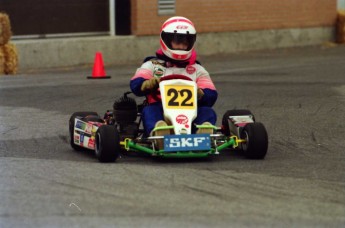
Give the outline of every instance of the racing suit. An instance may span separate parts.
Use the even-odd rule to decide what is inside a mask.
[[[142,117],[145,134],[148,136],[153,129],[157,121],[164,120],[162,104],[161,101],[157,101],[152,94],[152,92],[147,91],[143,92],[141,89],[143,82],[154,77],[162,77],[170,75],[183,75],[188,77],[195,81],[198,87],[203,92],[203,96],[198,101],[197,118],[193,121],[192,132],[195,133],[196,129],[194,125],[200,125],[205,122],[209,122],[215,126],[217,118],[215,111],[211,108],[217,100],[218,94],[209,74],[196,60],[196,52],[193,50],[191,57],[187,60],[182,62],[180,61],[173,60],[164,55],[161,49],[156,52],[156,57],[148,57],[149,60],[144,62],[140,68],[138,68],[135,74],[131,79],[130,83],[130,87],[133,93],[138,96],[146,96],[149,105],[144,107],[142,113]]]

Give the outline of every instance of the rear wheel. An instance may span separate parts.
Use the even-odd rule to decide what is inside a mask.
[[[246,158],[251,159],[263,159],[266,155],[268,147],[268,137],[267,132],[263,124],[258,122],[254,123],[250,123],[245,126],[242,130],[240,136],[240,138],[246,141],[245,143],[241,143],[244,154]]]
[[[74,141],[74,128],[75,118],[78,117],[84,118],[85,117],[90,116],[94,116],[99,118],[98,114],[95,112],[76,112],[72,114],[69,120],[69,128],[70,140],[70,144],[73,149],[77,151],[85,150],[86,149],[80,146],[75,144]]]
[[[120,150],[121,150],[120,143],[120,139],[118,130],[113,126],[108,125],[104,125],[100,127],[99,127],[96,133],[95,150],[96,155],[99,161],[102,162],[115,162],[119,156]]]
[[[243,109],[238,109],[240,110],[230,110],[226,111],[224,115],[223,114],[222,123],[222,130],[224,135],[229,136],[230,136],[231,133],[230,132],[229,117],[232,116],[251,116],[253,117],[253,121],[255,121],[254,115],[251,112],[251,111]]]

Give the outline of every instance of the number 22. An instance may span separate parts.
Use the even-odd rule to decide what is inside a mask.
[[[191,91],[187,89],[183,89],[179,91],[175,90],[177,89],[170,88],[167,92],[167,95],[173,97],[169,100],[168,105],[171,106],[180,106],[179,102],[175,100],[177,100],[180,94],[181,97],[183,97],[186,95],[187,95],[186,98],[185,97],[181,103],[181,106],[193,106],[193,101],[190,101],[192,97],[192,93]]]

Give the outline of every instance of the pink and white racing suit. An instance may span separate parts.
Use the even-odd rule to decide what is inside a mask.
[[[154,127],[156,122],[164,119],[162,105],[160,101],[157,101],[151,92],[145,92],[141,91],[141,86],[144,81],[152,78],[153,77],[163,77],[171,75],[182,75],[191,78],[203,92],[204,94],[198,101],[198,110],[197,117],[193,123],[199,125],[205,122],[209,122],[214,125],[215,125],[217,118],[215,112],[211,107],[213,106],[217,99],[218,94],[209,74],[204,67],[196,62],[196,54],[194,50],[191,57],[187,62],[175,62],[171,61],[158,50],[156,54],[158,56],[144,62],[140,68],[139,67],[130,82],[130,87],[133,93],[138,96],[146,96],[149,105],[144,108],[142,115],[144,128],[147,135],[151,132]],[[192,131],[196,131],[194,127]]]

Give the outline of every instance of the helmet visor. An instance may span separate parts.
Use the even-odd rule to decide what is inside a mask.
[[[181,50],[190,51],[193,47],[196,40],[196,34],[189,34],[171,33],[167,33],[163,31],[161,35],[161,37],[165,44],[169,49],[174,50]],[[179,49],[181,48],[173,48],[173,44],[171,43],[178,44],[180,47],[180,43],[181,44],[187,48]]]

